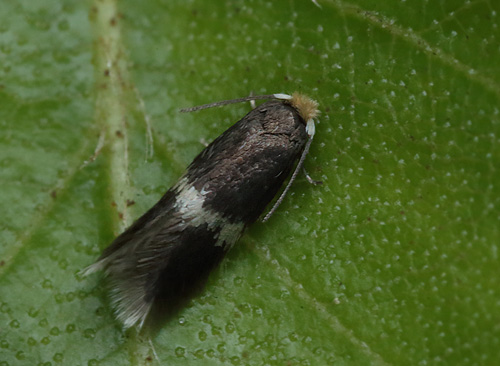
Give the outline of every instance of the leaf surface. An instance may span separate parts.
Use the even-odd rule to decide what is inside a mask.
[[[0,347],[0,365],[146,365],[155,363],[150,344],[132,331],[124,332],[113,316],[105,287],[98,274],[84,279],[78,272],[93,262],[116,235],[154,204],[182,173],[206,141],[210,141],[249,111],[250,105],[242,104],[187,114],[178,113],[179,108],[255,94],[300,91],[319,101],[322,113],[306,167],[313,178],[323,180],[323,186],[313,186],[301,177],[268,224],[254,224],[211,277],[206,289],[152,339],[159,359],[166,364],[218,365],[491,365],[500,359],[500,327],[498,255],[500,232],[500,117],[499,26],[500,3],[492,1],[372,2],[319,1],[321,8],[309,1],[125,1],[63,2],[44,0],[36,1],[5,1],[0,4]]]

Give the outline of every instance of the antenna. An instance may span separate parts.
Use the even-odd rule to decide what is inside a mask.
[[[299,172],[302,167],[309,150],[311,144],[315,133],[315,127],[313,119],[309,119],[306,126],[306,130],[309,136],[309,138],[305,146],[304,150],[296,167],[286,187],[282,193],[269,212],[265,216],[262,220],[262,222],[266,222],[272,215],[283,201],[292,184],[296,178]]]
[[[220,106],[250,101],[256,100],[271,99],[288,100],[292,99],[292,96],[285,94],[272,94],[268,95],[251,96],[229,100],[225,100],[193,107],[186,108],[180,109],[180,112],[191,112]]]

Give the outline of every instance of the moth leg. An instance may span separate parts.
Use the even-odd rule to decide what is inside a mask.
[[[161,362],[158,356],[153,343],[151,338],[149,338],[149,343],[153,354],[155,358],[158,362],[160,365],[161,363]]]
[[[86,166],[91,163],[95,161],[99,155],[100,154],[105,142],[105,132],[101,130],[97,144],[94,150],[94,153],[86,160],[81,164],[80,169],[84,168]]]
[[[322,185],[323,183],[323,181],[319,180],[315,180],[311,178],[311,177],[307,172],[305,168],[303,168],[303,172],[307,180],[310,184],[317,185]]]
[[[201,138],[199,141],[205,148],[208,147],[209,143],[205,138]]]
[[[251,108],[254,109],[256,108],[256,103],[254,99],[253,99],[249,101],[250,103]],[[253,91],[251,91],[249,96],[251,97],[255,96],[254,95]]]

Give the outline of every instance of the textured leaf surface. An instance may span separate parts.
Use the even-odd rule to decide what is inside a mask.
[[[301,177],[270,222],[253,226],[211,278],[204,293],[161,329],[153,340],[159,359],[167,364],[212,365],[493,365],[500,359],[500,277],[498,269],[500,230],[500,122],[499,21],[500,3],[494,1],[356,2],[320,1],[321,9],[309,1],[78,1],[1,1],[0,7],[0,365],[145,365],[155,363],[149,344],[131,331],[124,333],[114,319],[99,275],[83,279],[77,272],[93,262],[114,236],[157,201],[202,148],[201,140],[210,141],[250,110],[246,104],[182,115],[176,109],[256,93],[301,91],[320,101],[322,116],[305,168],[325,185],[314,188]]]

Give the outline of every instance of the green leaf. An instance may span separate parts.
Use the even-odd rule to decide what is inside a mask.
[[[210,141],[244,115],[251,106],[244,104],[179,115],[178,108],[254,94],[300,91],[319,101],[322,113],[306,168],[315,179],[323,179],[323,186],[313,186],[300,177],[283,204],[267,224],[254,224],[211,278],[206,289],[152,339],[158,357],[164,364],[215,365],[492,365],[500,359],[500,315],[498,257],[500,234],[500,141],[499,2],[428,1],[319,1],[320,8],[310,1],[125,1],[63,2],[51,0],[27,1],[1,1],[0,7],[0,365],[139,365],[156,363],[149,343],[133,331],[123,332],[112,311],[101,276],[81,277],[78,272],[92,263],[117,234],[154,204],[182,173],[193,157],[203,148],[202,140]]]

